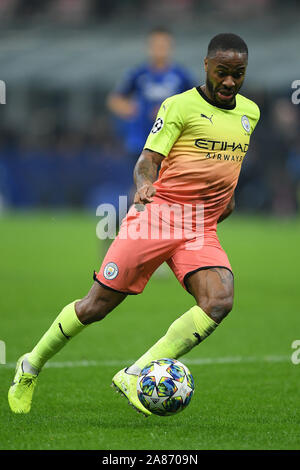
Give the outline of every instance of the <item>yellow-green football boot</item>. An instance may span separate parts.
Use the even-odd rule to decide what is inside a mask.
[[[24,372],[23,365],[23,361],[27,358],[27,353],[18,359],[16,367],[16,372],[11,386],[8,392],[8,399],[9,405],[11,409],[14,413],[26,413],[30,412],[33,393],[37,382],[37,375],[30,373]]]
[[[128,404],[132,406],[137,412],[142,413],[146,417],[150,416],[152,413],[147,409],[143,406],[138,397],[137,392],[137,383],[138,375],[129,374],[126,372],[127,368],[121,370],[113,377],[111,386],[116,389],[117,392],[120,393],[128,399]]]

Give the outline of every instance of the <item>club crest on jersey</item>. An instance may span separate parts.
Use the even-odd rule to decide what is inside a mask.
[[[119,272],[118,268],[116,264],[112,262],[109,262],[104,268],[103,274],[106,279],[111,280],[117,277],[117,276]]]
[[[241,119],[241,121],[243,128],[247,131],[245,132],[250,132],[251,127],[250,124],[248,117],[245,115],[243,115]]]
[[[157,119],[154,124],[152,128],[151,133],[155,134],[156,133],[160,131],[162,129],[163,125],[163,119],[161,118],[157,118]]]

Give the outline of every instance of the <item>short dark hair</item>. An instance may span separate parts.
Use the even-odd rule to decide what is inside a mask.
[[[207,56],[212,57],[216,52],[220,50],[222,51],[233,50],[237,52],[244,53],[248,54],[248,49],[247,45],[243,39],[239,36],[235,34],[231,33],[222,33],[213,37],[210,42],[208,46]]]

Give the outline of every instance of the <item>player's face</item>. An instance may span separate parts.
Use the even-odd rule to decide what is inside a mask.
[[[172,38],[169,34],[165,33],[154,33],[149,36],[148,48],[149,54],[151,61],[155,64],[163,64],[168,62],[171,56],[172,52],[173,42]]]
[[[245,77],[247,62],[247,54],[229,50],[230,51],[217,51],[214,57],[209,57],[205,58],[206,84],[206,89],[209,94],[211,99],[218,104],[225,105],[230,105],[234,104],[235,97],[242,85]]]

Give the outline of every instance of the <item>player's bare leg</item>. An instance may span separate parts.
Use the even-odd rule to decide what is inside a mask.
[[[218,324],[224,319],[231,310],[233,305],[234,287],[233,273],[225,268],[218,268],[202,269],[187,278],[186,283],[189,291],[194,297],[197,303],[212,320]]]
[[[45,363],[67,344],[70,340],[74,336],[84,329],[87,325],[102,319],[126,298],[126,294],[107,289],[95,282],[86,297],[81,300],[73,302],[65,307],[32,351],[33,352],[24,355],[18,360],[14,379],[8,393],[8,399],[11,410],[16,413],[26,413],[30,412],[33,393],[37,382],[38,375]]]
[[[94,282],[92,287],[86,296],[75,304],[75,308],[77,316],[81,323],[85,325],[98,321],[102,320],[109,313],[117,307],[128,295],[102,287],[98,282]]]

